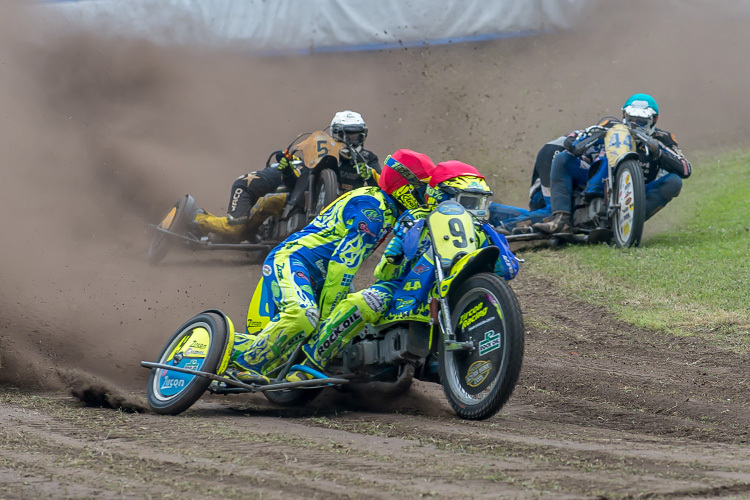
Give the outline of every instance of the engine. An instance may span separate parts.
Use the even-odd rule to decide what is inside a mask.
[[[429,355],[429,326],[420,323],[412,322],[407,326],[399,326],[383,331],[378,331],[373,327],[368,325],[363,332],[358,335],[342,355],[343,366],[350,371],[359,370],[366,366],[389,365],[400,365],[408,362],[413,363]]]

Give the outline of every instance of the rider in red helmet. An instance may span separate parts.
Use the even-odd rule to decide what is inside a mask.
[[[410,271],[429,247],[427,239],[421,238],[420,248],[412,258],[407,260],[404,255],[402,239],[410,229],[422,231],[422,225],[415,225],[416,221],[427,216],[443,201],[454,200],[463,205],[475,218],[480,247],[495,244],[501,249],[495,272],[508,280],[512,279],[518,271],[518,261],[510,250],[504,236],[497,234],[486,221],[489,215],[487,208],[492,192],[487,185],[484,178],[475,167],[459,161],[446,161],[438,164],[431,174],[430,182],[425,194],[426,202],[404,213],[397,222],[394,235],[375,271],[375,276],[378,280],[374,285],[358,292],[350,294],[338,304],[318,330],[303,347],[306,358],[302,365],[323,373],[329,364],[368,323],[372,323],[389,314],[394,291],[404,287],[404,282]],[[287,375],[287,380],[295,382],[312,378],[308,373],[296,371]],[[393,176],[393,183],[388,187],[396,190],[409,185]],[[422,306],[425,313],[429,314],[429,307],[425,299]],[[385,168],[381,180],[387,175]]]

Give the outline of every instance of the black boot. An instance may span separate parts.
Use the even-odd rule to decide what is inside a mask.
[[[559,233],[568,234],[572,233],[572,230],[569,212],[562,211],[558,211],[553,213],[552,217],[540,223],[535,223],[532,227],[537,230],[548,234],[554,234]]]

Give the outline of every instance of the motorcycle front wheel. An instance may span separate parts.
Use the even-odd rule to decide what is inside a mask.
[[[217,313],[205,312],[195,316],[181,326],[168,341],[158,357],[157,363],[203,372],[216,373],[226,351],[229,336],[227,326],[223,318]],[[186,373],[159,368],[152,368],[147,385],[147,401],[154,412],[167,415],[176,415],[186,410],[199,399],[211,383],[211,379]]]
[[[516,296],[508,284],[499,277],[490,273],[480,273],[469,278],[450,294],[451,314],[451,323],[457,342],[473,342],[474,350],[455,350],[447,351],[441,347],[439,362],[440,377],[444,392],[454,411],[462,418],[474,420],[486,419],[497,413],[507,401],[514,389],[520,373],[524,348],[524,330],[522,314]]]
[[[336,173],[332,170],[327,168],[320,171],[318,180],[316,184],[315,193],[315,206],[314,204],[315,215],[319,214],[338,197],[338,183]]]
[[[185,234],[194,210],[194,200],[192,196],[186,195],[178,200],[170,209],[161,220],[158,227],[179,235]],[[167,234],[160,231],[154,230],[148,248],[148,256],[150,265],[157,265],[166,255],[171,245],[172,241],[171,237]]]
[[[611,217],[611,222],[615,246],[619,248],[637,247],[640,243],[646,219],[646,201],[644,177],[642,170],[636,160],[630,159],[622,161],[615,171],[614,186],[614,199],[616,204],[615,209]]]

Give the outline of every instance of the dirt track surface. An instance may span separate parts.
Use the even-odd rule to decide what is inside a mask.
[[[97,408],[62,393],[0,392],[0,498],[43,497],[143,498],[147,497],[276,498],[744,498],[750,495],[749,411],[747,395],[750,366],[747,357],[727,352],[697,340],[660,336],[622,324],[584,304],[571,302],[565,308],[548,306],[561,299],[520,278],[513,284],[527,316],[535,319],[527,328],[527,345],[523,371],[515,393],[501,413],[483,423],[458,420],[445,401],[440,385],[416,382],[407,394],[398,397],[329,390],[304,409],[277,408],[260,395],[219,397],[209,395],[180,417],[167,417]],[[83,378],[71,382],[78,392],[89,390],[88,398],[110,391],[105,402],[132,408],[141,402],[143,391],[116,391]]]
[[[544,142],[617,111],[628,94],[647,90],[658,98],[662,113],[659,125],[676,133],[687,154],[707,148],[745,146],[750,129],[744,104],[750,77],[745,49],[750,43],[743,16],[701,7],[702,2],[631,2],[629,13],[596,8],[577,32],[453,47],[259,61],[237,52],[163,48],[95,33],[70,33],[37,19],[17,18],[17,9],[0,6],[0,200],[5,226],[0,258],[0,498],[70,497],[345,498],[435,497],[440,498],[676,498],[750,498],[748,359],[699,338],[673,337],[635,329],[610,317],[604,309],[576,301],[524,270],[512,284],[522,305],[527,327],[526,357],[517,390],[500,414],[482,423],[456,420],[436,384],[417,383],[401,398],[330,392],[302,410],[274,408],[263,396],[208,397],[182,416],[173,418],[101,408],[101,404],[132,409],[143,403],[147,373],[138,361],[153,358],[176,326],[204,308],[219,307],[242,325],[249,296],[261,272],[242,255],[171,253],[158,268],[146,264],[144,225],[155,221],[175,199],[189,191],[207,209],[222,213],[232,179],[261,165],[270,151],[285,146],[297,133],[323,127],[336,109],[353,108],[363,113],[371,130],[368,144],[381,158],[401,146],[427,152],[437,160],[457,158],[477,165],[490,179],[498,201],[523,204],[534,154]],[[669,209],[650,222],[651,227],[668,225]],[[690,179],[680,196],[690,196]]]

